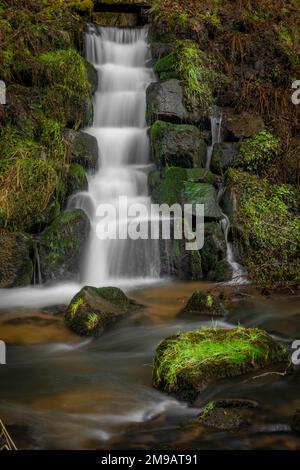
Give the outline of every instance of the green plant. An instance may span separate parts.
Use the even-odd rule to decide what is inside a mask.
[[[89,330],[93,330],[97,325],[98,321],[98,317],[96,313],[90,313],[86,322],[87,329]]]
[[[276,156],[279,148],[280,140],[272,135],[273,134],[265,130],[263,130],[254,137],[241,143],[240,152],[241,156],[239,160],[240,165],[247,171],[253,171],[254,173],[261,174],[268,166]]]

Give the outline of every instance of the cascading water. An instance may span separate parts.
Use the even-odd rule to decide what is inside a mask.
[[[151,202],[147,186],[147,174],[151,169],[149,158],[149,143],[146,124],[146,88],[155,78],[153,70],[146,65],[150,60],[150,51],[147,42],[147,28],[125,29],[89,25],[85,39],[87,60],[96,68],[99,79],[99,86],[95,96],[93,126],[85,131],[95,136],[98,142],[100,159],[97,172],[88,176],[88,191],[75,196],[75,206],[86,210],[91,220],[92,227],[82,274],[83,282],[90,285],[99,286],[113,281],[116,286],[122,279],[151,278],[158,278],[160,271],[159,245],[157,240],[109,239],[99,239],[97,231],[98,224],[107,224],[108,229],[119,229],[120,225],[126,230],[133,221],[126,215],[121,215],[118,211],[120,197],[127,196],[128,206],[136,203],[143,204],[149,211]],[[97,207],[104,204],[111,204],[117,212],[104,221],[97,214]],[[149,219],[141,219],[135,219],[135,224],[149,223]]]
[[[232,243],[229,241],[230,225],[230,221],[227,215],[222,211],[220,206],[221,216],[221,224],[222,230],[224,234],[226,245],[226,261],[230,266],[232,270],[232,279],[227,284],[243,284],[247,283],[247,273],[244,267],[235,260]],[[212,141],[211,146],[208,147],[207,155],[206,168],[210,169],[211,164],[211,160],[213,153],[214,145],[221,142],[221,134],[222,118],[222,114],[215,113],[211,118],[211,123]],[[219,192],[218,197],[218,201],[220,201],[224,192],[224,188],[222,187]]]

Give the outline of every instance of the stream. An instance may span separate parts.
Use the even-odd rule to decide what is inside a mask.
[[[66,328],[58,309],[50,307],[37,310],[4,309],[1,313],[1,334],[7,345],[7,365],[1,367],[0,412],[19,448],[50,449],[220,449],[291,449],[300,448],[300,436],[290,431],[290,420],[295,409],[300,407],[299,389],[300,375],[267,374],[255,379],[244,376],[208,388],[193,407],[151,388],[151,365],[157,345],[164,338],[177,332],[213,325],[226,328],[236,324],[262,327],[288,345],[300,335],[300,298],[277,295],[266,297],[253,293],[236,302],[233,310],[226,319],[217,320],[208,318],[181,318],[178,314],[195,288],[211,289],[213,284],[191,283],[166,283],[132,291],[128,294],[146,307],[111,329],[99,338],[79,338]],[[257,399],[261,407],[251,425],[238,432],[219,432],[200,426],[195,419],[201,408],[211,400],[223,397]]]

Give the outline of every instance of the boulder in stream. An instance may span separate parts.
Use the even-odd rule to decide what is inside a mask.
[[[188,314],[210,316],[222,316],[226,314],[226,307],[223,301],[220,300],[217,296],[210,292],[205,292],[198,290],[196,290],[189,299],[186,305],[183,309],[181,313],[184,314]]]
[[[106,328],[110,326],[138,307],[135,301],[128,298],[119,288],[113,287],[105,287],[99,288],[84,286],[75,296],[71,301],[65,313],[64,319],[66,324],[77,334],[87,336],[98,336],[102,334]]]
[[[223,379],[241,375],[270,365],[282,363],[288,365],[288,354],[286,348],[277,342],[266,332],[260,329],[244,328],[239,327],[232,329],[204,328],[194,331],[180,333],[163,340],[157,348],[153,366],[153,383],[154,387],[183,399],[193,402],[206,387],[218,379]]]

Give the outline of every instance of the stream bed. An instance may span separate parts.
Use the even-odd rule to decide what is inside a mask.
[[[193,406],[153,389],[151,383],[151,365],[157,345],[164,338],[178,332],[213,325],[226,328],[235,325],[262,327],[290,346],[294,339],[300,338],[300,297],[279,295],[263,296],[250,288],[237,287],[238,291],[247,289],[252,293],[237,296],[233,309],[225,319],[191,318],[178,315],[188,298],[196,288],[211,289],[214,285],[206,283],[167,283],[129,291],[130,296],[146,307],[116,325],[99,338],[84,338],[76,336],[63,325],[62,306],[33,310],[7,309],[0,312],[1,339],[7,343],[7,364],[0,367],[1,384],[0,393],[0,415],[16,442],[18,448],[35,449],[261,449],[300,449],[300,435],[292,432],[290,426],[292,415],[300,405],[300,375],[296,372],[288,375],[273,373],[244,376],[208,387]],[[260,403],[260,409],[254,412],[250,425],[237,432],[219,432],[201,425],[195,420],[202,407],[213,399],[226,397],[254,399]]]

